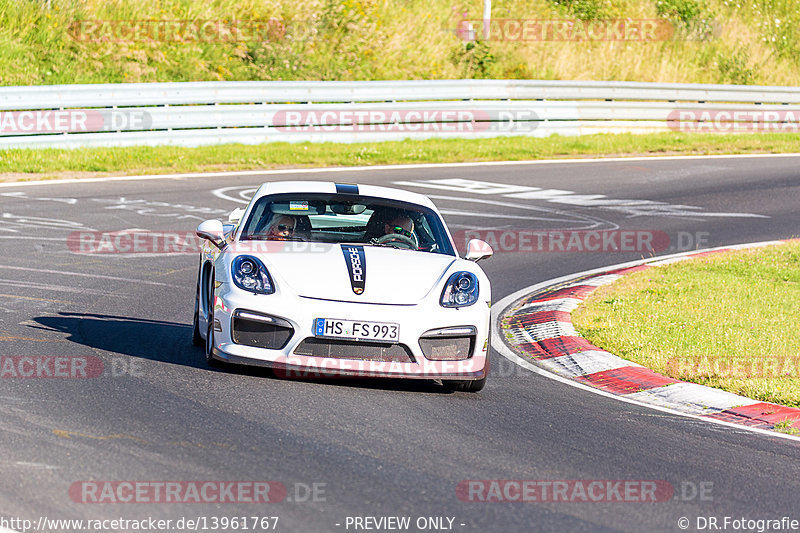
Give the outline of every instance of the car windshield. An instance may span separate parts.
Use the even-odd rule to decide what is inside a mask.
[[[383,246],[450,255],[455,254],[441,219],[433,210],[419,205],[382,198],[336,194],[303,193],[270,195],[257,200],[243,228],[240,240],[284,240]]]

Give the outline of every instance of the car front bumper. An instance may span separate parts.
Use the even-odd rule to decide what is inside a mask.
[[[214,309],[215,328],[213,354],[215,359],[231,363],[272,368],[289,377],[323,377],[346,376],[474,380],[483,379],[488,373],[489,333],[490,313],[488,301],[478,301],[472,306],[456,309],[443,308],[438,303],[424,302],[414,305],[395,305],[333,301],[279,294],[264,295],[250,294],[224,283],[217,290]],[[324,357],[294,353],[305,339],[314,338],[314,323],[317,318],[344,319],[398,323],[400,330],[399,343],[405,346],[412,356],[410,361],[382,360],[352,356]],[[235,343],[232,336],[233,316],[236,310],[262,314],[288,322],[294,328],[291,337],[282,349],[270,349]],[[473,326],[475,333],[470,357],[458,360],[434,360],[425,356],[419,342],[421,336],[434,329]]]

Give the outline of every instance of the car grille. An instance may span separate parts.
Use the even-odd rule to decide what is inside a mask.
[[[410,363],[415,361],[411,352],[405,345],[373,342],[340,340],[310,337],[302,341],[293,352],[300,355],[341,359],[371,360],[378,361]]]
[[[234,343],[261,348],[277,350],[285,347],[295,331],[288,322],[278,318],[247,311],[236,311],[232,320],[232,339]]]

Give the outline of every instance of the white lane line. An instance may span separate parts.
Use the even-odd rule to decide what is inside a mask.
[[[0,239],[28,240],[47,241],[53,241],[66,242],[66,238],[42,237],[28,236],[8,235],[0,236]]]
[[[501,196],[505,198],[512,198],[532,200],[541,200],[553,203],[562,204],[620,212],[629,216],[667,216],[697,218],[707,217],[736,217],[769,218],[768,216],[749,213],[716,213],[703,211],[701,207],[644,200],[624,199],[611,199],[604,195],[590,194],[580,194],[573,191],[557,189],[542,189],[534,187],[460,178],[439,179],[410,181],[394,181],[393,184],[403,186],[429,188],[473,194]],[[523,190],[527,188],[527,192],[512,192]]]
[[[22,467],[38,469],[43,469],[48,470],[59,469],[60,467],[54,465],[50,465],[45,463],[30,462],[20,461],[16,461],[12,463],[3,463],[6,465],[17,467]]]
[[[94,289],[80,288],[49,284],[30,282],[22,282],[18,280],[0,279],[0,285],[5,285],[14,287],[48,291],[64,292],[86,294],[111,297],[124,297],[129,295],[124,294],[114,293]]]
[[[0,265],[0,270],[16,270],[63,275],[82,277],[120,281],[131,283],[136,283],[161,286],[167,286],[174,287],[174,284],[163,283],[159,282],[112,276],[95,274],[91,274],[76,272],[71,272],[58,270],[42,269],[16,266]]]
[[[665,266],[671,264],[672,264],[690,259],[687,257],[676,257],[667,259],[650,263],[650,266],[655,267]]]
[[[530,217],[531,220],[535,220],[557,222],[574,222],[575,220],[593,223],[592,228],[605,224],[611,225],[613,229],[617,229],[617,225],[605,220],[590,216],[548,207],[543,207],[504,201],[493,200],[482,198],[474,198],[425,194],[430,200],[442,200],[451,201],[459,203],[476,203],[488,205],[525,210],[534,211],[551,215],[560,215],[570,220],[556,218]]]
[[[564,286],[563,288],[568,288],[582,286],[591,286],[598,287],[612,283],[623,276],[616,274],[609,274],[590,278],[591,279],[586,280],[579,280],[573,283]]]
[[[514,215],[497,213],[475,212],[457,210],[453,209],[442,208],[438,210],[442,215],[461,216],[473,218],[498,218],[518,220],[534,221],[543,220],[539,218],[519,215]]]
[[[83,225],[83,223],[64,219],[48,218],[32,216],[18,215],[3,211],[0,215],[2,222],[3,229],[17,232],[13,228],[40,228],[50,230],[61,230],[74,231],[79,230],[90,231],[94,231],[94,229]]]
[[[568,281],[576,278],[639,265],[652,261],[652,259],[646,259],[610,266],[602,267],[549,280],[521,289],[505,297],[492,305],[492,311],[491,346],[502,356],[521,367],[546,378],[595,394],[623,402],[666,413],[699,420],[710,423],[726,426],[733,429],[800,442],[800,437],[783,433],[748,426],[679,411],[668,407],[640,401],[629,397],[616,395],[584,384],[544,369],[521,357],[508,347],[500,334],[500,318],[511,305],[527,295],[547,287]],[[665,259],[698,253],[700,251],[692,251],[665,256],[660,259]],[[711,251],[731,248],[729,246],[722,246],[701,251]],[[763,243],[754,243],[753,247],[766,245]],[[773,244],[781,241],[765,241]]]
[[[212,192],[213,195],[219,198],[237,203],[248,204],[253,194],[257,191],[258,187],[246,186],[236,186],[232,187],[227,187],[216,189]],[[231,196],[227,193],[233,190],[238,190],[239,197]],[[246,193],[250,193],[249,197]]]
[[[743,154],[721,155],[668,156],[600,158],[509,161],[413,164],[362,166],[356,167],[330,167],[216,172],[212,173],[190,173],[128,176],[114,176],[95,178],[13,182],[0,183],[0,188],[27,186],[119,181],[167,179],[184,179],[188,178],[270,176],[276,175],[371,171],[390,170],[450,168],[462,168],[486,166],[515,166],[553,164],[608,163],[654,161],[695,160],[706,159],[783,158],[800,157],[800,153],[790,153],[786,154]]]

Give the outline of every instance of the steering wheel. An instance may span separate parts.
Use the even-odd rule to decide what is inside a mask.
[[[419,250],[419,245],[418,240],[415,234],[411,233],[411,237],[397,233],[390,233],[380,237],[374,241],[378,244],[400,245],[399,248],[406,248],[414,250]]]

